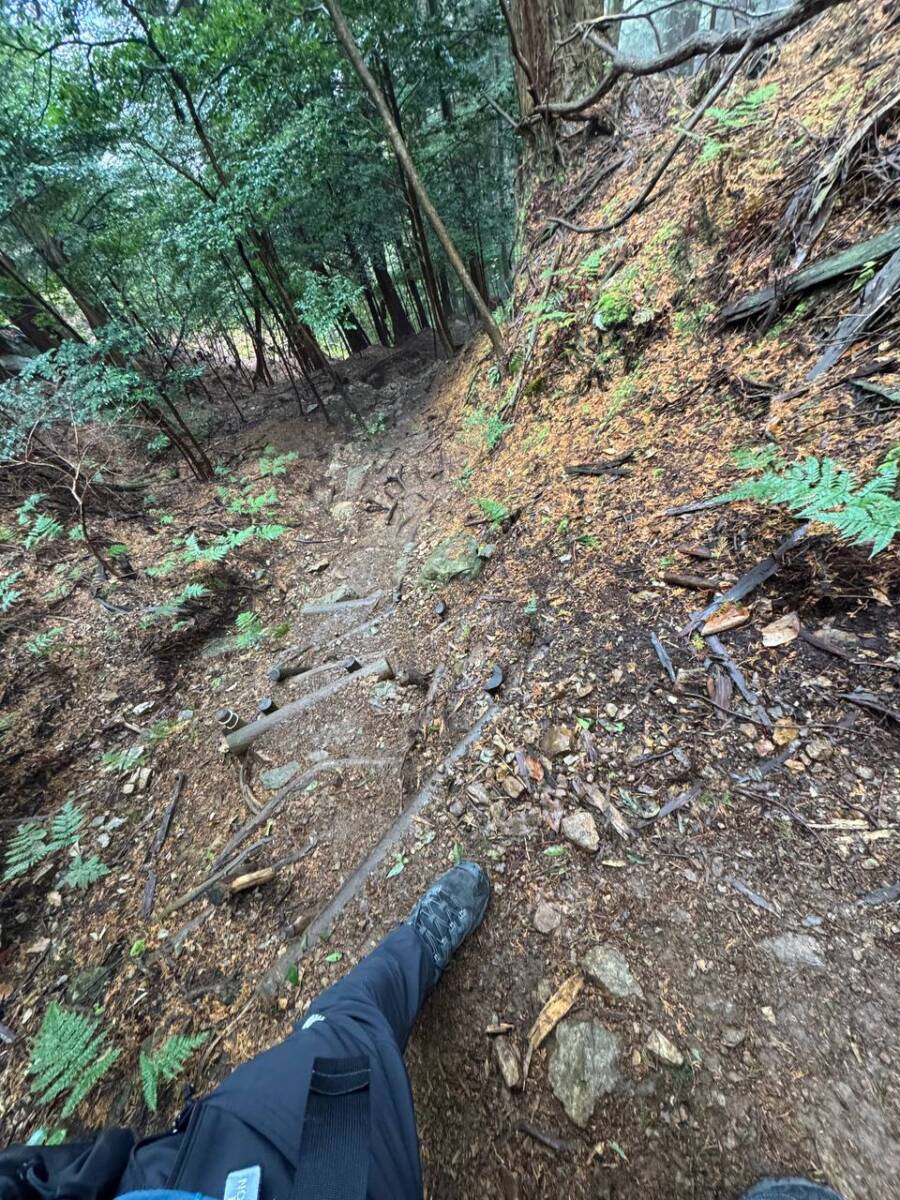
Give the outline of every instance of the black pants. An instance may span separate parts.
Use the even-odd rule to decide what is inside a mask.
[[[310,1140],[303,1126],[308,1113],[327,1123],[328,1102],[319,1103],[317,1082],[325,1071],[326,1090],[340,1091],[340,1079],[348,1079],[350,1088],[367,1088],[368,1196],[369,1200],[406,1200],[422,1196],[421,1168],[411,1091],[402,1055],[426,995],[437,980],[437,969],[418,935],[408,926],[400,926],[349,973],[317,998],[286,1040],[237,1068],[216,1090],[196,1105],[185,1132],[169,1134],[141,1143],[134,1151],[119,1192],[167,1187],[221,1198],[228,1173],[255,1164],[262,1168],[260,1200],[288,1200]],[[340,1147],[334,1147],[335,1161],[340,1165]]]

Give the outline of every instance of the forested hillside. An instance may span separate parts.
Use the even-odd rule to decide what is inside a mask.
[[[37,0],[0,8],[0,1140],[62,1141],[112,1122],[149,1132],[172,1123],[188,1086],[201,1093],[287,1031],[300,1012],[405,915],[431,877],[465,855],[486,864],[495,885],[489,917],[430,1002],[409,1051],[428,1196],[733,1197],[764,1173],[825,1179],[849,1200],[881,1200],[900,1191],[898,929],[900,496],[900,14],[889,0],[424,0],[265,5],[239,0]]]

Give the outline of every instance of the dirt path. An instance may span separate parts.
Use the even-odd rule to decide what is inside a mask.
[[[96,783],[96,769],[76,759],[74,779],[96,816],[114,811],[127,819],[111,848],[121,866],[115,880],[88,893],[86,919],[55,911],[40,885],[18,894],[30,937],[47,934],[46,961],[13,1017],[30,1036],[42,1005],[97,969],[105,1022],[131,1047],[186,1027],[214,1032],[189,1073],[199,1089],[286,1032],[299,1011],[402,917],[431,877],[463,853],[487,863],[496,886],[489,917],[428,1006],[409,1053],[430,1197],[493,1196],[728,1197],[768,1170],[822,1174],[853,1200],[882,1200],[900,1189],[896,904],[859,898],[890,881],[871,835],[896,826],[900,793],[889,735],[868,719],[830,725],[809,701],[799,770],[780,770],[768,803],[748,799],[734,779],[759,761],[760,731],[677,696],[648,643],[646,614],[627,590],[581,594],[576,565],[544,547],[478,527],[499,543],[480,580],[433,592],[418,583],[422,563],[441,535],[458,528],[468,508],[450,478],[444,405],[428,393],[440,369],[419,342],[392,356],[372,352],[351,363],[353,398],[374,433],[342,432],[289,417],[246,430],[239,449],[269,443],[300,454],[285,509],[297,526],[294,541],[254,564],[255,600],[267,623],[289,622],[292,650],[210,648],[173,668],[154,691],[129,662],[111,663],[84,704],[82,725],[102,737],[106,691],[133,702],[150,693],[158,714],[192,713],[154,759],[155,780],[140,804]],[[273,769],[289,793],[247,841],[267,839],[247,870],[313,848],[270,883],[229,899],[206,896],[166,916],[171,902],[200,881],[257,807],[275,796]],[[247,718],[265,693],[280,706],[340,682],[345,685],[256,741],[243,771],[215,747],[214,713],[223,703]],[[531,1024],[550,995],[574,976],[585,981],[571,1009],[533,1058],[527,1083],[501,1077],[499,1046],[520,1063]],[[189,776],[169,837],[156,863],[157,889],[146,954],[131,958],[147,876],[146,847],[166,806],[175,769]],[[36,1118],[22,1085],[26,1055],[17,1050],[6,1066],[5,1134],[27,1135]],[[124,1080],[98,1116],[151,1124],[134,1081]],[[347,674],[346,657],[431,673],[422,686]],[[274,657],[310,670],[274,687],[266,677]],[[540,614],[516,600],[522,571],[541,602]],[[497,664],[505,681],[493,700],[482,686]],[[28,963],[23,936],[6,962]],[[877,788],[877,812],[863,805]]]

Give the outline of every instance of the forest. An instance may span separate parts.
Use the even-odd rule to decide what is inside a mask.
[[[772,1171],[826,1179],[848,1200],[881,1200],[900,1185],[897,983],[900,605],[900,13],[890,0],[175,0],[0,0],[0,1143],[58,1144],[111,1124],[151,1132],[269,1043],[403,915],[433,874],[466,856],[486,864],[496,886],[486,927],[426,1011],[409,1053],[428,1195],[649,1197],[731,1196]]]

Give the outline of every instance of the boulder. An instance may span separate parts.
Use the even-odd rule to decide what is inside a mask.
[[[423,567],[422,580],[445,584],[456,578],[474,580],[480,574],[482,567],[482,559],[479,554],[479,547],[475,538],[465,532],[444,539],[436,546]]]

